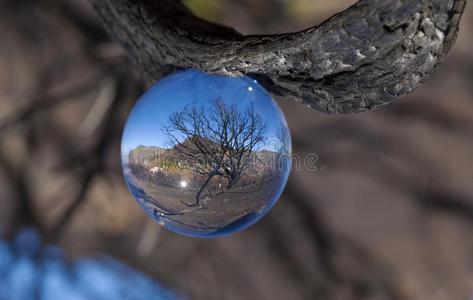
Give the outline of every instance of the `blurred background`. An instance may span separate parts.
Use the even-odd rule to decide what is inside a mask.
[[[326,115],[278,98],[293,134],[293,151],[301,157],[313,153],[318,156],[318,170],[294,169],[284,194],[276,206],[262,221],[245,231],[226,238],[203,240],[182,237],[165,230],[148,219],[128,192],[122,178],[119,158],[120,138],[126,116],[136,100],[146,88],[129,63],[123,50],[107,36],[85,0],[0,0],[0,299],[246,299],[381,299],[473,300],[473,6],[467,6],[458,40],[446,61],[427,84],[412,94],[384,108],[355,115]],[[356,1],[273,0],[187,0],[187,5],[201,17],[233,26],[242,33],[270,33],[296,31],[315,24]]]

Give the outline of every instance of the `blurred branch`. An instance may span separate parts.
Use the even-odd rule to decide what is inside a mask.
[[[324,282],[317,286],[312,280],[312,284],[308,285],[313,289],[311,294],[306,297],[311,298],[323,297],[328,299],[335,298],[333,294],[341,286],[345,285],[350,288],[356,299],[360,299],[367,295],[371,295],[382,292],[383,296],[393,300],[406,298],[399,295],[403,294],[393,286],[388,277],[383,275],[387,272],[382,264],[378,261],[365,249],[351,241],[336,234],[330,231],[324,220],[323,215],[317,208],[314,199],[309,199],[306,193],[295,185],[295,183],[290,181],[287,186],[285,192],[289,197],[289,203],[296,211],[303,228],[317,252],[317,256],[323,273],[323,280],[329,282]],[[343,252],[348,252],[352,259],[361,261],[361,264],[365,266],[365,270],[359,270],[360,274],[368,272],[368,275],[364,277],[350,278],[337,266],[337,258]]]
[[[107,42],[109,39],[106,32],[97,20],[91,16],[86,14],[82,10],[77,7],[77,2],[71,1],[65,1],[61,0],[59,1],[55,1],[51,8],[59,7],[62,14],[64,14],[86,38],[86,40],[90,45],[94,45],[102,43]],[[85,50],[90,49],[90,47],[85,47]]]
[[[404,192],[420,207],[448,214],[469,221],[473,221],[473,198],[440,181],[436,182],[417,180],[413,178],[426,178],[425,174],[441,174],[445,173],[436,167],[436,163],[418,152],[417,148],[406,140],[402,140],[403,151],[397,151],[396,145],[400,143],[398,139],[385,133],[380,134],[371,128],[362,126],[338,127],[334,124],[329,123],[324,126],[312,129],[310,133],[329,144],[331,140],[342,138],[346,140],[356,137],[353,141],[356,145],[355,149],[350,148],[350,157],[360,157],[365,159],[350,159],[346,160],[347,156],[339,153],[332,153],[328,150],[323,156],[325,162],[330,164],[332,168],[356,169],[362,166],[372,180],[391,189]],[[472,134],[470,121],[449,116],[431,107],[416,107],[419,114],[415,114],[416,118],[422,121],[436,123],[430,125],[446,130],[452,130],[457,133],[466,133],[468,137]],[[380,153],[397,157],[409,164],[415,172],[409,176],[394,168],[383,160],[379,160],[374,164],[366,164],[367,159],[372,161],[373,157],[368,157],[366,153]],[[314,150],[310,140],[295,136],[295,140],[300,150],[305,148]],[[412,112],[410,106],[406,104],[406,108],[399,107],[394,111],[399,111],[400,117],[407,118]]]
[[[106,159],[106,152],[109,148],[115,136],[117,123],[119,119],[118,116],[120,112],[119,105],[120,101],[124,95],[124,87],[123,83],[125,79],[123,75],[117,75],[118,77],[107,83],[102,87],[102,91],[99,95],[96,101],[104,101],[107,105],[99,110],[99,114],[104,117],[99,120],[95,121],[95,127],[100,123],[103,127],[100,135],[97,139],[95,145],[80,155],[68,159],[65,162],[69,168],[74,168],[76,164],[81,170],[78,176],[79,188],[70,205],[63,213],[50,232],[49,237],[52,242],[57,242],[61,237],[68,224],[72,221],[75,214],[81,206],[87,197],[87,193],[95,177],[100,175],[104,170],[104,163]],[[101,99],[107,97],[110,99]]]
[[[41,234],[45,234],[45,228],[43,222],[36,212],[35,209],[32,196],[30,194],[31,189],[29,185],[28,181],[26,168],[27,164],[23,164],[19,167],[15,167],[4,155],[0,153],[0,167],[5,175],[10,187],[12,187],[16,201],[16,206],[17,204],[15,216],[13,217],[14,223],[11,228],[10,237],[13,237],[15,233],[25,227],[33,227]]]
[[[84,84],[72,88],[55,95],[43,95],[38,98],[33,100],[30,104],[25,107],[20,109],[15,113],[0,122],[0,140],[7,131],[21,125],[28,125],[33,117],[68,101],[74,100],[78,97],[89,92],[96,87],[98,78],[93,77]],[[42,86],[43,90],[46,87]]]
[[[48,237],[48,242],[57,243],[61,238],[65,229],[67,228],[67,226],[72,220],[75,214],[80,207],[86,199],[87,193],[96,174],[96,170],[88,169],[90,170],[86,170],[78,181],[79,183],[78,185],[79,189],[73,199],[71,204],[68,206],[54,226],[49,232]]]
[[[455,39],[466,0],[438,0],[412,1],[390,0],[379,1],[361,0],[357,4],[317,26],[298,33],[254,36],[243,36],[226,27],[207,22],[194,16],[179,0],[90,0],[109,32],[124,45],[129,55],[146,80],[152,82],[176,70],[187,68],[193,68],[215,73],[238,75],[244,74],[256,78],[272,92],[306,104],[315,109],[330,113],[351,113],[382,106],[410,92],[427,80],[450,49]]]

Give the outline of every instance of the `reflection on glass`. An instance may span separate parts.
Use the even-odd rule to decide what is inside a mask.
[[[255,81],[247,77],[232,77],[211,75],[192,70],[173,74],[160,81],[140,99],[129,116],[123,135],[122,154],[124,176],[130,191],[150,216],[173,231],[189,236],[210,237],[226,235],[250,226],[262,217],[278,199],[286,183],[290,167],[291,141],[285,119],[277,105],[263,88]]]

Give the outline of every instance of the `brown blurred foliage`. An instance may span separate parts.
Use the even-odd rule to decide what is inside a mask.
[[[144,88],[119,46],[109,39],[87,4],[78,0],[2,0],[0,4],[0,234],[11,237],[23,226],[35,226],[47,242],[63,245],[72,257],[103,253],[115,256],[196,299],[430,299],[434,300],[467,299],[473,297],[473,242],[469,239],[473,226],[473,6],[467,6],[458,42],[446,61],[428,84],[413,94],[385,108],[357,115],[326,115],[278,98],[292,130],[295,153],[303,157],[311,153],[318,154],[318,171],[294,170],[282,199],[264,220],[242,233],[216,240],[201,240],[182,237],[162,229],[147,218],[127,191],[121,176],[119,153],[120,137],[126,116]],[[281,1],[273,0],[207,1],[188,0],[188,4],[202,16],[234,26],[246,33],[293,31],[319,22],[329,15],[350,5],[353,1]]]

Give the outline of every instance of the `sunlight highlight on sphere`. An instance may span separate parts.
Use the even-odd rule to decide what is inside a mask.
[[[211,75],[195,70],[188,70],[170,75],[157,83],[139,99],[128,118],[122,138],[122,162],[124,177],[130,191],[144,210],[158,223],[175,232],[191,237],[213,237],[224,236],[244,229],[261,219],[278,200],[286,184],[291,166],[291,143],[290,134],[283,114],[277,104],[258,82],[248,77],[235,77]]]

